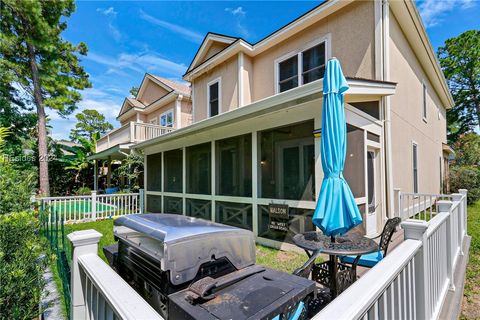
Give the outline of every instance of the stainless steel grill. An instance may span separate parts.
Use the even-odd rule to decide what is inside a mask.
[[[114,235],[119,244],[103,248],[105,253],[112,266],[127,281],[165,318],[176,319],[196,319],[202,315],[201,319],[219,319],[228,318],[235,315],[235,319],[258,319],[266,315],[290,313],[293,307],[312,293],[315,286],[312,281],[255,265],[255,245],[253,233],[249,231],[187,216],[167,214],[126,215],[114,221]],[[234,295],[249,302],[248,313],[242,312],[243,305],[221,298]],[[260,294],[262,299],[246,299]],[[213,301],[217,301],[214,308],[210,307]]]

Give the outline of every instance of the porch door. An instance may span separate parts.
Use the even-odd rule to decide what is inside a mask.
[[[380,214],[381,207],[380,182],[381,184],[380,175],[380,166],[379,149],[369,147],[367,151],[367,203],[366,226],[366,231],[367,235],[376,235],[378,231],[377,228],[377,214]]]
[[[311,139],[296,139],[280,142],[276,144],[276,161],[278,161],[277,172],[278,180],[276,184],[276,188],[277,198],[282,199],[306,199],[311,192],[313,180],[310,175],[311,169],[314,165],[314,145]]]

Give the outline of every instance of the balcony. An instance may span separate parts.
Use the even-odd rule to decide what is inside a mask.
[[[98,153],[117,145],[126,144],[132,144],[155,138],[173,131],[175,129],[171,127],[166,127],[152,124],[136,122],[129,122],[121,127],[113,130],[103,136],[97,141],[96,152]]]

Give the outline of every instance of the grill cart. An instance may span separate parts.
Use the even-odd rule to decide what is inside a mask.
[[[187,216],[167,214],[126,215],[115,220],[114,234],[118,244],[103,248],[111,266],[165,318],[178,320],[185,319],[272,319],[277,316],[281,319],[301,319],[305,313],[302,306],[314,295],[315,283],[306,279],[260,266],[255,264],[255,246],[253,232]],[[294,313],[301,314],[298,318],[293,317]]]

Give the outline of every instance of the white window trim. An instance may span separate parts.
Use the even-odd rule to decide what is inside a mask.
[[[426,124],[427,122],[428,110],[427,95],[428,97],[427,90],[427,85],[425,81],[422,81],[422,106],[421,104],[422,119]]]
[[[412,149],[411,148],[412,154],[411,155],[412,171],[412,189],[414,193],[418,193],[419,191],[419,146],[417,142],[413,140],[412,141],[412,145],[411,143]],[[417,165],[416,169],[417,185],[417,190],[415,190],[415,175],[414,160],[413,153],[414,145],[416,148],[416,161]]]
[[[331,57],[331,32],[322,37],[314,40],[307,43],[293,51],[281,56],[274,60],[274,78],[275,94],[281,93],[279,83],[279,64],[284,61],[296,55],[298,56],[297,62],[298,62],[297,72],[298,82],[298,87],[303,85],[302,72],[302,63],[303,65],[302,56],[302,52],[312,48],[322,43],[325,43],[325,64]],[[318,79],[317,82],[322,79]]]
[[[218,83],[218,114],[222,113],[221,112],[222,104],[222,92],[221,77],[218,77],[207,83],[207,100],[208,118],[212,117],[211,116],[210,101],[210,86],[216,83]]]
[[[161,126],[162,126],[161,118],[169,113],[172,113],[172,128],[174,127],[175,123],[175,115],[173,107],[172,109],[170,109],[166,111],[161,114],[160,114],[158,118],[159,122],[158,124]]]

